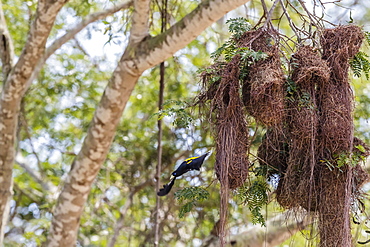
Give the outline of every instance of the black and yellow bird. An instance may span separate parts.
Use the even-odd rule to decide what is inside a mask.
[[[176,179],[178,177],[189,171],[193,170],[197,170],[199,171],[206,157],[208,156],[209,152],[205,154],[200,156],[194,157],[189,158],[184,160],[176,170],[172,173],[171,180],[168,184],[164,185],[162,189],[160,189],[157,193],[158,196],[164,196],[168,194],[173,186]]]

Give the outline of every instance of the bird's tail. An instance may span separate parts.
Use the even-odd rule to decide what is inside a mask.
[[[168,194],[172,188],[176,179],[176,177],[173,177],[171,181],[167,184],[163,186],[163,188],[158,191],[157,194],[159,196],[164,196]]]

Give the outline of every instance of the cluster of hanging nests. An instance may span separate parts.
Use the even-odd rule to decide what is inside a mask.
[[[246,115],[252,116],[268,129],[258,150],[258,155],[260,166],[267,166],[270,174],[278,174],[280,178],[276,192],[277,200],[284,208],[303,208],[310,212],[317,213],[319,220],[320,246],[351,246],[350,221],[349,215],[351,207],[360,193],[362,185],[370,178],[357,161],[370,155],[370,148],[362,141],[354,136],[353,111],[354,106],[353,95],[348,78],[349,60],[359,51],[363,38],[363,33],[358,26],[348,25],[322,31],[320,39],[320,52],[309,46],[301,46],[291,58],[292,73],[285,77],[280,60],[279,47],[271,42],[274,38],[274,34],[265,30],[249,31],[236,41],[237,45],[266,53],[268,57],[253,64],[248,69],[248,74],[240,83],[240,56],[235,56],[230,62],[213,64],[211,72],[201,74],[205,83],[210,77],[217,78],[200,97],[200,101],[210,100],[216,135],[216,173],[221,183],[231,189],[241,186],[247,178],[249,162],[247,158],[248,146],[248,126]]]

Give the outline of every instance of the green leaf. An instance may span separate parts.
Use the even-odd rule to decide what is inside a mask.
[[[163,103],[163,105],[164,109],[163,109],[158,112],[151,115],[150,118],[155,117],[159,120],[163,119],[165,116],[172,117],[173,121],[172,120],[173,125],[179,128],[189,128],[194,121],[194,120],[190,114],[188,113],[186,109],[188,106],[186,102],[177,100],[167,100],[167,101]],[[176,105],[172,107],[171,108],[172,105]]]
[[[364,32],[365,40],[366,40],[368,45],[370,45],[370,32],[366,31]]]
[[[181,203],[185,202],[185,204],[181,206],[180,210],[179,211],[179,217],[182,218],[184,217],[186,213],[190,212],[192,210],[193,206],[195,206],[198,201],[202,201],[208,199],[209,195],[209,192],[201,187],[185,187],[185,188],[176,192],[175,193],[175,198]]]
[[[226,24],[229,24],[229,32],[232,33],[234,38],[240,38],[245,32],[250,31],[252,26],[251,25],[246,18],[242,17],[238,17],[240,18],[232,18],[226,21]]]
[[[209,192],[201,187],[185,187],[185,188],[176,192],[175,193],[175,198],[180,201],[186,200],[199,201],[207,199],[209,196]]]
[[[355,77],[361,77],[361,75],[363,72],[367,80],[369,79],[370,75],[370,67],[369,56],[365,53],[360,51],[355,55],[353,59],[350,60],[350,65]]]
[[[361,145],[356,145],[355,148],[356,148],[361,152],[365,153],[366,151],[365,147]]]
[[[183,218],[185,215],[187,213],[191,211],[194,205],[194,202],[192,201],[190,202],[188,202],[181,207],[179,213],[179,218]]]
[[[252,223],[254,224],[258,223],[264,225],[265,225],[265,220],[261,212],[263,206],[267,205],[268,201],[268,192],[270,191],[269,187],[264,178],[260,177],[253,181],[251,185],[245,184],[238,189],[238,194],[244,205],[247,205],[252,215]]]

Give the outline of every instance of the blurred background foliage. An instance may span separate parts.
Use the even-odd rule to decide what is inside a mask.
[[[48,231],[53,206],[74,158],[80,148],[94,111],[119,57],[125,48],[132,9],[128,9],[90,25],[50,57],[40,75],[32,84],[23,101],[19,126],[16,164],[14,170],[14,195],[11,204],[11,215],[6,234],[6,246],[40,246],[45,239]],[[159,67],[153,67],[145,72],[137,84],[123,115],[110,151],[90,194],[81,222],[77,246],[107,246],[119,221],[121,230],[116,246],[152,246],[154,234],[154,217],[156,200],[155,181],[155,169],[157,162],[157,123],[159,80]],[[197,70],[211,65],[210,54],[230,37],[225,22],[230,17],[246,17],[254,26],[263,12],[260,1],[252,1],[215,23],[187,46],[165,62],[165,110],[170,108],[181,109],[191,116],[193,120],[189,126],[174,125],[175,116],[165,116],[163,132],[163,159],[161,181],[167,182],[174,167],[187,157],[201,154],[213,148],[212,133],[205,118],[200,116],[197,108],[183,108],[175,102],[192,103],[200,88]],[[210,233],[218,219],[219,199],[219,187],[213,170],[214,154],[205,162],[201,172],[192,172],[175,182],[174,191],[187,186],[204,186],[209,193],[208,199],[200,201],[182,218],[178,217],[181,205],[171,193],[161,201],[161,246],[199,246]],[[2,0],[4,12],[15,46],[15,54],[19,55],[27,37],[28,28],[36,9],[37,0]],[[70,1],[59,15],[48,43],[62,35],[87,15],[119,2],[118,0],[103,0],[95,1],[86,0],[82,1]],[[351,20],[369,30],[370,6],[366,1],[344,1],[337,4],[326,5],[324,17],[336,24],[345,24]],[[370,143],[370,85],[365,77],[352,79],[356,102],[355,119],[357,136]],[[240,197],[235,193],[229,216],[230,234],[236,234],[253,225],[248,207],[243,206]],[[201,1],[177,0],[168,0],[168,19],[170,24],[179,20]],[[151,2],[152,15],[150,31],[153,36],[161,32],[160,11],[157,0]],[[288,36],[294,35],[287,20],[279,21],[281,10],[278,6],[273,15],[274,24]],[[281,213],[282,209],[272,201],[271,193],[268,206],[261,209],[263,217],[267,219]],[[307,246],[307,233],[302,231],[280,246]],[[251,118],[250,132],[254,139],[251,147],[255,151],[265,130],[256,128]],[[366,224],[353,228],[355,239],[367,240]],[[300,23],[300,15],[290,13],[293,22]],[[303,13],[297,1],[289,1]],[[286,48],[286,55],[288,59],[292,51]],[[368,48],[365,44],[362,51],[369,53]]]

